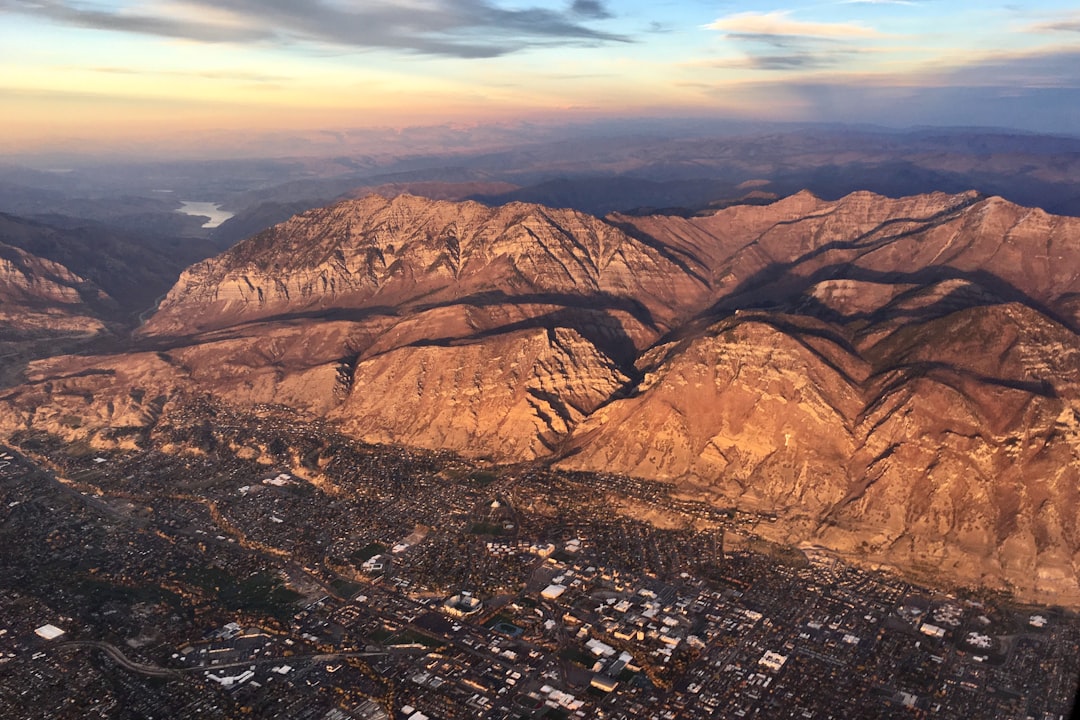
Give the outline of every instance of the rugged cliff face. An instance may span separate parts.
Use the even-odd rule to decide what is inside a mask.
[[[0,243],[0,325],[7,335],[94,333],[104,328],[99,312],[100,306],[109,302],[109,298],[91,283],[73,273],[62,265],[31,254],[19,248]]]
[[[643,359],[646,375],[633,396],[603,406],[579,427],[560,465],[569,469],[622,472],[673,481],[689,491],[705,487],[725,503],[779,513],[778,539],[807,541],[908,568],[916,567],[968,581],[1003,580],[1012,587],[1078,596],[1077,515],[1072,510],[1080,500],[1080,437],[1076,433],[1080,394],[1080,343],[1071,331],[1024,306],[1008,303],[969,308],[896,329],[864,328],[861,333],[778,312],[742,311],[679,343],[657,347]]]
[[[398,197],[371,197],[310,211],[188,269],[141,332],[136,352],[106,357],[59,357],[30,366],[27,385],[3,393],[0,430],[34,426],[102,442],[124,442],[205,392],[242,407],[278,402],[327,419],[362,440],[447,449],[500,461],[550,458],[563,468],[622,473],[672,482],[678,491],[777,514],[766,531],[785,541],[815,543],[868,560],[1012,588],[1025,597],[1080,603],[1080,337],[1080,222],[972,194],[923,196],[894,200],[861,193],[830,203],[803,193],[767,206],[736,206],[699,218],[613,216],[605,219],[518,203],[498,208]]]
[[[862,191],[829,203],[804,192],[767,206],[736,206],[702,218],[644,217],[613,216],[609,219],[636,237],[669,246],[708,268],[718,306],[725,309],[756,307],[796,300],[817,283],[841,278],[853,281],[919,286],[951,279],[975,282],[1005,300],[1015,300],[1062,314],[1074,326],[1077,322],[1075,299],[1080,283],[1075,263],[1080,219],[1056,216],[973,193],[957,195],[933,194],[893,200]]]
[[[413,438],[413,444],[428,448],[478,449],[480,453],[501,459],[520,458],[530,459],[547,455],[588,415],[629,380],[614,363],[575,330],[538,328],[502,334],[484,341],[450,345],[415,345],[400,347],[357,364],[351,391],[341,406],[331,414],[350,433],[370,442],[398,442],[400,437]]]
[[[646,346],[684,316],[686,301],[703,294],[706,286],[656,250],[598,219],[579,212],[516,203],[493,209],[474,203],[448,203],[402,195],[390,200],[374,195],[306,213],[242,242],[223,255],[192,267],[184,274],[143,331],[147,335],[183,335],[256,321],[345,309],[405,315],[456,303],[481,308],[507,301],[513,304],[531,303],[616,311],[624,317],[630,341],[638,348]]]
[[[448,449],[504,461],[539,458],[560,444],[584,417],[630,382],[636,355],[685,319],[708,295],[707,283],[658,250],[600,220],[580,213],[520,204],[491,209],[475,203],[436,202],[405,195],[389,200],[375,196],[305,213],[187,270],[139,335],[165,364],[154,371],[159,394],[174,398],[201,389],[242,405],[279,402],[334,419],[363,439]],[[82,378],[103,363],[118,370],[116,376],[92,375],[94,398],[126,397],[122,359],[69,358],[30,370],[39,383],[58,374]]]

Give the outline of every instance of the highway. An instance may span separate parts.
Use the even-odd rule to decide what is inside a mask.
[[[205,665],[173,669],[163,668],[159,666],[140,663],[131,660],[117,647],[109,643],[98,641],[68,641],[56,645],[54,649],[58,651],[77,648],[88,648],[102,651],[119,666],[134,673],[152,677],[177,679],[184,673],[195,673],[205,671],[218,671],[255,665],[278,664],[293,664],[306,661],[319,662],[330,662],[347,658],[371,657],[386,655],[394,650],[386,649],[333,653],[306,654],[277,657],[264,657],[214,665]],[[412,651],[404,649],[396,652]]]
[[[135,673],[153,677],[166,678],[176,678],[180,676],[176,671],[152,665],[148,665],[135,662],[126,657],[120,649],[109,643],[97,641],[68,641],[55,646],[57,650],[65,650],[71,648],[88,648],[101,650],[121,667]]]

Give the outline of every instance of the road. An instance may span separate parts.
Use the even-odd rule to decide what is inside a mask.
[[[388,655],[396,650],[388,649],[333,653],[306,654],[275,657],[265,657],[215,665],[205,665],[173,669],[136,662],[130,659],[116,646],[102,641],[68,641],[56,645],[55,650],[60,651],[75,648],[86,648],[100,650],[121,667],[132,672],[146,676],[162,678],[178,678],[183,673],[193,673],[205,671],[216,671],[257,665],[298,663],[303,661],[322,662],[330,662],[347,658],[370,657]]]
[[[51,469],[26,457],[14,449],[4,446],[0,446],[0,454],[7,454],[15,458],[15,461],[49,481],[52,485],[63,493],[76,499],[85,505],[94,509],[113,519],[130,522],[140,527],[146,525],[143,521],[131,518],[118,511],[99,498],[84,493],[62,481]]]
[[[175,678],[180,677],[176,671],[157,666],[144,664],[135,662],[126,657],[120,649],[109,643],[97,641],[68,641],[55,646],[58,651],[70,648],[88,648],[101,650],[121,667],[135,673],[153,677],[166,678]]]

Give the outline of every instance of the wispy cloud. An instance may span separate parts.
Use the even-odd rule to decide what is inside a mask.
[[[708,29],[722,31],[725,39],[737,45],[743,52],[743,58],[716,61],[708,65],[718,68],[772,71],[808,71],[832,67],[847,61],[859,51],[854,43],[886,37],[874,28],[852,22],[838,23],[805,21],[793,17],[790,11],[764,12],[742,12],[720,18],[706,26]]]
[[[827,52],[807,50],[796,50],[788,53],[764,54],[752,54],[739,58],[710,61],[703,63],[695,63],[695,65],[720,69],[739,70],[788,71],[815,70],[840,66],[854,55],[857,51],[833,51]]]
[[[256,23],[243,26],[174,16],[167,13],[125,12],[94,8],[64,0],[0,0],[0,12],[16,13],[43,18],[62,24],[89,29],[118,31],[174,38],[186,38],[209,42],[247,42],[271,39],[276,34]]]
[[[742,12],[722,17],[704,27],[737,35],[825,38],[845,39],[850,38],[875,38],[884,36],[875,29],[856,22],[834,23],[805,21],[793,18],[791,11],[774,11],[769,13],[753,12]]]
[[[864,73],[839,71],[815,76],[733,84],[723,78],[711,83],[681,83],[686,87],[712,97],[729,98],[737,93],[747,102],[759,102],[763,117],[789,120],[867,122],[890,126],[943,125],[1011,127],[1077,135],[1076,119],[1080,113],[1080,50],[1056,50],[1020,54],[999,52],[960,64],[947,64],[918,73]]]
[[[1008,88],[1019,90],[1050,89],[1065,89],[1080,90],[1080,49],[1046,51],[1023,54],[1011,54],[1005,53],[982,58],[968,65],[954,68],[924,77],[923,82],[928,85],[961,85],[973,87]]]
[[[1040,22],[1029,26],[1025,28],[1025,32],[1044,33],[1080,33],[1080,14],[1074,14],[1067,17],[1049,21]]]
[[[922,4],[913,0],[839,0],[838,4],[849,5],[892,5],[915,6]]]
[[[110,75],[132,75],[193,78],[202,79],[230,81],[240,81],[260,83],[274,83],[288,81],[292,79],[281,75],[271,75],[267,74],[225,70],[217,71],[189,71],[167,70],[152,70],[137,68],[104,66],[88,68],[91,72]],[[79,68],[69,68],[74,70]]]
[[[563,12],[537,7],[509,8],[490,0],[412,0],[403,2],[368,0],[348,6],[328,0],[186,0],[187,13],[177,14],[175,5],[162,0],[149,0],[136,11],[88,6],[73,0],[0,0],[0,13],[11,12],[38,17],[71,26],[209,42],[278,43],[316,42],[354,49],[389,49],[410,53],[468,58],[494,57],[529,48],[572,45],[578,46],[630,41],[627,37],[595,29],[586,23],[613,17],[606,4],[600,0],[576,0]]]
[[[806,47],[812,45],[820,47],[836,46],[837,42],[829,38],[819,38],[789,35],[781,35],[765,33],[730,33],[724,36],[729,40],[745,44],[750,44],[779,49]]]
[[[1021,127],[1053,132],[1076,133],[1075,117],[1080,117],[1080,50],[1054,50],[1020,54],[1002,53],[981,58],[965,65],[946,67],[921,77],[895,78],[900,82],[867,78],[844,85],[835,85],[830,92],[819,87],[820,113],[835,111],[840,103],[848,108],[852,117],[864,116],[870,121],[897,124],[926,123],[964,125],[993,125],[1003,127]]]

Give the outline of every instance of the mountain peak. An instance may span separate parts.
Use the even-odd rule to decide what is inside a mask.
[[[1080,480],[1080,436],[1071,420],[1080,404],[1080,248],[1080,220],[1044,214],[974,192],[890,198],[860,191],[831,202],[803,192],[767,206],[734,206],[703,217],[592,215],[522,203],[493,207],[408,196],[370,196],[303,213],[187,270],[141,333],[149,351],[103,358],[61,357],[31,367],[29,387],[8,393],[0,423],[38,424],[71,435],[63,417],[86,418],[78,433],[158,421],[163,409],[144,406],[132,389],[152,387],[180,412],[188,395],[208,392],[238,407],[285,404],[366,440],[448,450],[507,462],[551,458],[572,469],[635,475],[708,490],[728,503],[777,513],[772,539],[816,542],[857,557],[908,567],[945,567],[955,578],[997,581],[1031,595],[1049,589],[1059,598],[1080,599],[1076,489]]]
[[[701,296],[705,286],[661,253],[600,219],[578,212],[517,203],[492,209],[474,202],[456,203],[403,195],[389,199],[373,195],[302,214],[238,244],[220,257],[188,269],[143,330],[144,335],[190,332],[193,314],[200,317],[199,331],[288,314],[402,305],[414,302],[443,303],[471,295],[499,293],[506,297],[578,295],[612,298],[646,308],[647,323],[670,322],[678,293]]]

